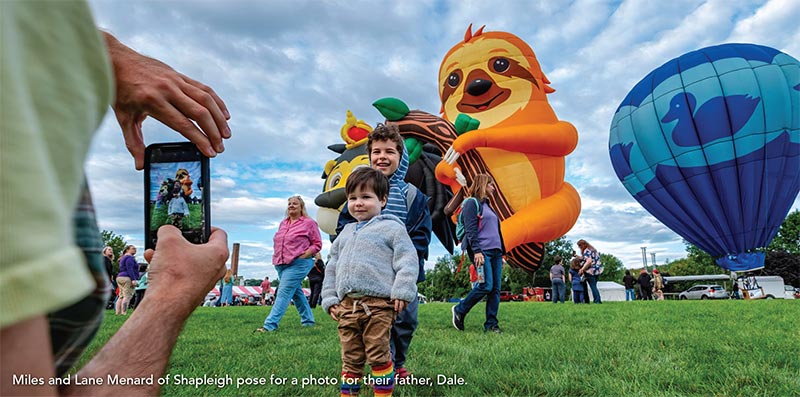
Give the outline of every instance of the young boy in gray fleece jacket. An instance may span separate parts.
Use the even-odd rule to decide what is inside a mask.
[[[341,395],[357,395],[360,389],[359,381],[363,375],[364,364],[368,362],[373,373],[367,379],[373,388],[376,396],[391,395],[394,385],[394,371],[390,346],[390,332],[396,316],[417,294],[416,282],[419,270],[417,254],[402,222],[395,215],[381,215],[381,210],[386,203],[389,188],[387,179],[380,171],[363,166],[349,176],[345,188],[349,213],[355,217],[358,222],[348,224],[338,236],[332,246],[323,284],[322,299],[323,308],[337,322],[342,351],[342,375],[340,387]]]

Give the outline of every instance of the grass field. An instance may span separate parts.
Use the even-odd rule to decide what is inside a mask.
[[[202,204],[188,204],[189,212],[189,216],[183,218],[183,230],[198,229],[202,228]],[[170,224],[168,212],[168,205],[166,204],[156,208],[155,204],[151,204],[151,214],[152,214],[150,231],[154,231],[164,224]]]
[[[407,365],[418,380],[428,378],[431,385],[397,385],[395,396],[684,396],[800,396],[800,301],[763,300],[759,301],[685,301],[611,302],[600,305],[582,305],[523,302],[502,303],[498,314],[504,334],[483,334],[483,304],[479,304],[466,319],[466,331],[458,332],[451,326],[450,304],[434,303],[419,305],[420,324],[412,344]],[[162,390],[163,395],[338,396],[337,386],[302,384],[336,379],[340,371],[339,345],[334,321],[316,307],[317,327],[301,328],[297,311],[290,307],[277,332],[265,334],[251,333],[261,324],[271,307],[200,308],[194,313],[180,337],[168,369],[169,380]],[[93,354],[122,325],[123,317],[108,316],[87,357]],[[205,377],[222,382],[228,375],[232,385],[195,387],[180,378]],[[241,385],[249,379],[260,381],[266,385]],[[362,389],[361,395],[372,395],[371,389]]]

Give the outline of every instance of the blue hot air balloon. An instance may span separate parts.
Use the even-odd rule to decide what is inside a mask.
[[[610,127],[609,152],[616,174],[625,187],[642,206],[668,227],[690,242],[717,258],[717,264],[728,270],[743,271],[763,267],[764,255],[755,249],[767,246],[776,233],[800,191],[800,65],[795,58],[772,48],[751,44],[724,44],[694,51],[673,59],[651,72],[632,89],[617,109]]]

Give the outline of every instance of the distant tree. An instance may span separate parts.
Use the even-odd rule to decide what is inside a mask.
[[[685,240],[683,241],[686,247],[687,257],[692,264],[693,267],[700,269],[717,269],[710,273],[706,270],[705,273],[693,273],[696,274],[712,274],[720,269],[715,260],[712,256],[701,249]]]
[[[625,269],[623,263],[617,258],[611,254],[601,253],[600,255],[602,264],[604,269],[603,273],[600,275],[599,280],[604,281],[612,281],[620,283],[624,275]]]
[[[244,282],[244,286],[260,286],[263,280],[259,279],[246,279]]]
[[[121,235],[117,235],[112,231],[103,230],[101,233],[101,237],[103,241],[103,246],[110,246],[114,254],[114,259],[112,262],[114,268],[114,272],[118,274],[119,268],[119,258],[121,255],[122,251],[127,244]]]
[[[680,259],[670,262],[667,266],[659,268],[662,271],[667,271],[673,276],[697,275],[712,274],[719,274],[724,273],[724,270],[713,261],[710,256],[706,254],[698,248],[694,246],[692,246],[707,257],[711,261],[693,259],[692,255],[690,252],[689,257]]]
[[[765,262],[765,266],[762,274],[780,276],[784,279],[784,283],[797,287],[800,287],[800,255],[779,251],[767,252]]]
[[[503,266],[501,289],[510,291],[514,294],[521,293],[524,287],[532,287],[536,281],[536,275],[541,271],[541,267],[534,273],[530,273],[522,269],[509,266]],[[539,276],[539,281],[544,282],[545,278]],[[549,277],[547,280],[549,286]]]
[[[544,249],[544,255],[542,263],[535,273],[529,273],[523,269],[509,267],[508,269],[504,269],[504,280],[503,290],[509,290],[513,293],[521,293],[524,287],[549,287],[551,284],[549,277],[550,269],[554,263],[554,257],[558,255],[562,257],[563,264],[567,268],[572,257],[574,248],[573,243],[564,236],[546,243]]]
[[[469,281],[469,266],[471,262],[465,256],[461,270],[457,273],[458,267],[462,257],[460,253],[443,256],[437,259],[434,269],[426,271],[426,280],[418,285],[420,293],[424,295],[430,300],[444,301],[452,297],[462,297],[466,295],[471,288]]]
[[[787,216],[781,225],[777,234],[767,248],[767,252],[781,251],[796,255],[800,255],[800,210],[796,210],[787,215]]]

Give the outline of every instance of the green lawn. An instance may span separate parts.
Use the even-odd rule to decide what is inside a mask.
[[[202,227],[202,204],[188,204],[189,212],[189,216],[185,216],[183,219],[183,225],[182,230],[199,229]],[[168,204],[161,205],[158,209],[155,204],[151,204],[151,225],[150,230],[152,231],[156,230],[161,226],[165,224],[170,224],[168,212]]]
[[[451,327],[450,304],[434,303],[420,305],[420,324],[413,341],[407,366],[420,379],[428,378],[431,385],[398,385],[395,396],[685,396],[788,396],[800,393],[800,301],[762,300],[758,301],[715,301],[609,302],[602,305],[582,305],[523,302],[501,303],[499,314],[503,334],[483,334],[483,304],[479,304],[466,319],[466,331],[460,332]],[[339,394],[335,386],[305,385],[301,383],[336,378],[340,371],[339,345],[334,321],[316,307],[317,327],[302,328],[296,310],[291,306],[276,333],[256,334],[250,332],[262,323],[270,307],[197,308],[180,338],[169,367],[170,383],[161,390],[164,395],[198,395],[331,396]],[[227,375],[234,384],[223,386],[175,385],[175,377],[207,377],[223,379]],[[123,317],[108,316],[96,340],[90,347],[89,356],[121,326]],[[252,377],[267,385],[235,385]],[[362,395],[373,395],[370,389],[362,389]],[[462,378],[464,384],[446,384]]]

